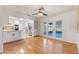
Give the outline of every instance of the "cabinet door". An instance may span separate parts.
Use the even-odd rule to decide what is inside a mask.
[[[3,35],[3,43],[11,42],[14,41],[22,39],[21,38],[21,32],[17,31],[13,31],[15,32],[4,32]]]
[[[3,35],[3,42],[6,43],[11,41],[12,40],[12,36],[10,32],[4,32]]]
[[[21,38],[21,33],[22,32],[19,31],[15,32],[15,39],[13,40],[20,40]]]
[[[4,44],[7,40],[7,33],[5,32],[3,32],[3,42]]]
[[[14,33],[13,32],[9,32],[7,38],[8,36],[7,41],[10,42],[14,41]]]
[[[15,41],[15,32],[12,32],[10,33],[11,37],[9,37],[10,41]]]

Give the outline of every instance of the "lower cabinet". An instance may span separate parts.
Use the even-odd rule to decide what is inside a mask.
[[[21,31],[7,31],[9,32],[5,31],[3,33],[3,43],[12,42],[12,41],[21,40],[22,39],[21,36]]]

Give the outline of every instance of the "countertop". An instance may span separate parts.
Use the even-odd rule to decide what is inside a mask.
[[[22,31],[20,30],[2,30],[5,32],[11,32],[18,31]]]

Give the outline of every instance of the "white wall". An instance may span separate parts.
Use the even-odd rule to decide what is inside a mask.
[[[63,23],[63,37],[64,41],[70,42],[73,43],[77,43],[77,34],[76,29],[77,31],[76,26],[76,10],[72,10],[74,11],[70,11],[62,14],[55,17],[57,19],[62,19]]]
[[[3,15],[2,6],[0,6],[0,53],[4,52],[3,51],[3,45],[2,38],[3,32],[2,34],[3,26]]]
[[[77,42],[78,52],[79,50],[79,33],[77,33],[77,39],[78,37]]]
[[[43,36],[43,30],[44,32],[43,23],[44,21],[48,21],[46,22],[50,21],[54,22],[56,20],[62,20],[63,22],[63,37],[64,41],[70,42],[73,43],[77,43],[77,36],[76,29],[77,31],[76,26],[76,11],[74,9],[73,11],[69,11],[65,13],[60,14],[55,16],[49,17],[44,18],[39,20],[40,24],[39,22],[39,32],[40,30],[39,34]]]

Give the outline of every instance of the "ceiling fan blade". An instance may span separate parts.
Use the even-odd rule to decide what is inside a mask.
[[[37,15],[39,13],[33,13],[35,14],[31,14],[33,15]]]
[[[31,14],[34,15],[36,14]]]
[[[43,15],[48,16],[46,13],[42,13]]]

